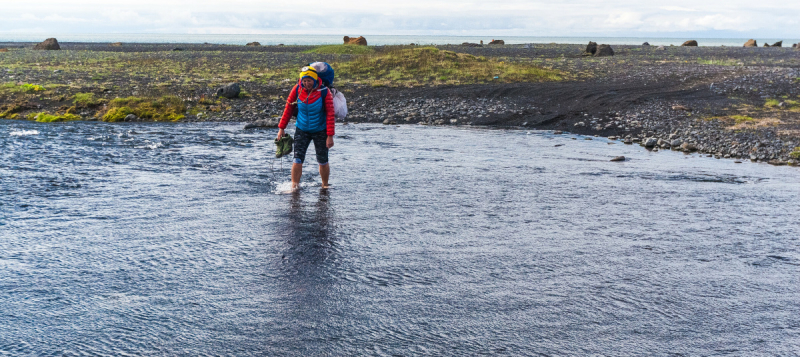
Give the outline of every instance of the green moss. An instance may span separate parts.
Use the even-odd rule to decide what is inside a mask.
[[[138,97],[116,98],[110,101],[108,105],[109,109],[102,117],[103,121],[114,122],[123,120],[128,114],[133,114],[142,119],[148,119],[156,121],[175,121],[185,118],[183,114],[186,109],[186,105],[183,100],[175,96],[165,96],[158,98],[146,98]]]
[[[85,107],[92,107],[97,106],[101,104],[106,100],[94,98],[94,93],[78,93],[73,96],[73,103],[78,106]]]
[[[324,45],[326,46],[321,46],[308,50],[304,51],[304,53],[325,54],[344,54],[357,55],[370,54],[375,52],[374,48],[368,46],[352,45]]]
[[[45,89],[44,87],[40,85],[30,84],[26,83],[19,86],[21,91],[24,92],[31,92],[44,91]]]
[[[14,83],[4,83],[0,88],[5,91],[9,92],[18,93],[29,93],[42,91],[46,90],[44,86],[26,83],[24,84],[18,85]]]
[[[110,108],[103,117],[102,116],[103,121],[110,122],[116,122],[121,121],[128,115],[133,113],[132,109],[128,107]]]
[[[0,119],[15,119],[19,116],[17,113],[23,110],[23,107],[17,103],[12,103],[4,106],[0,106]]]
[[[45,112],[41,112],[39,113],[32,113],[28,114],[26,118],[29,120],[34,120],[38,122],[49,122],[70,121],[81,120],[81,117],[77,115],[68,112],[64,114],[60,115],[52,115]]]
[[[767,107],[776,107],[779,105],[780,101],[776,99],[767,99],[764,106]]]

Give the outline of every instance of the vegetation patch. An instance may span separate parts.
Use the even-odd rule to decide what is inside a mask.
[[[371,54],[375,52],[374,47],[355,45],[324,45],[308,50],[304,51],[304,53],[322,54],[337,54],[341,55],[345,54],[352,55],[358,55]]]
[[[787,110],[791,111],[796,112],[800,111],[800,101],[796,100],[788,99],[788,96],[783,96],[784,99],[781,100],[773,98],[768,99],[765,101],[764,108],[776,110]]]
[[[15,93],[30,93],[44,91],[45,87],[44,86],[26,83],[22,84],[6,83],[1,86],[4,91]]]
[[[439,84],[459,84],[482,83],[495,81],[508,82],[528,82],[555,81],[564,79],[565,74],[557,70],[541,68],[530,64],[507,63],[466,54],[442,50],[432,47],[397,49],[371,55],[359,56],[350,61],[333,64],[339,78],[346,81],[361,82],[373,85],[386,85],[391,86],[414,85],[426,83]]]
[[[12,103],[8,104],[0,105],[0,119],[17,119],[19,115],[18,113],[26,109],[25,103]]]
[[[105,102],[105,99],[99,99],[95,98],[93,93],[78,93],[73,96],[73,104],[80,107],[95,107]]]
[[[175,96],[164,96],[159,98],[148,98],[136,97],[118,98],[111,100],[108,104],[108,109],[102,116],[102,121],[113,122],[122,121],[128,114],[133,114],[142,119],[148,119],[156,121],[176,121],[184,118],[184,113],[186,110],[186,105],[183,100]]]
[[[755,129],[755,128],[772,127],[777,126],[781,124],[781,120],[774,118],[754,118],[749,116],[743,115],[735,115],[725,118],[731,121],[733,125],[727,128],[730,130]]]
[[[81,120],[81,117],[78,115],[72,114],[68,112],[63,114],[57,114],[53,115],[45,112],[40,112],[38,113],[29,113],[26,118],[29,120],[34,120],[38,122],[51,122],[70,121]]]
[[[791,157],[795,159],[800,159],[800,147],[795,147],[793,151],[789,154],[790,156]]]

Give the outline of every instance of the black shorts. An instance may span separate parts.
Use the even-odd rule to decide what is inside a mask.
[[[327,135],[325,130],[313,133],[304,132],[298,128],[296,128],[294,139],[294,163],[302,164],[304,162],[307,149],[311,142],[313,140],[315,148],[317,161],[320,165],[324,165],[328,163],[328,149],[326,143]]]

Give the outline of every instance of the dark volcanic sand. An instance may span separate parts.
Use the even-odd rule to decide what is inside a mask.
[[[495,58],[506,61],[530,62],[574,74],[574,79],[562,82],[540,83],[507,83],[407,88],[390,88],[343,84],[339,87],[348,97],[350,113],[347,122],[378,122],[404,124],[454,125],[478,125],[559,130],[591,135],[626,137],[635,143],[649,137],[663,140],[655,148],[667,149],[672,144],[692,143],[699,151],[724,157],[770,161],[774,163],[795,163],[789,155],[800,142],[800,106],[793,106],[790,102],[800,100],[800,51],[789,48],[669,47],[661,50],[654,46],[614,46],[615,57],[594,58],[581,56],[584,45],[537,44],[492,47],[438,46],[443,49]],[[119,47],[106,44],[62,43],[62,49],[82,51],[147,52],[155,56],[205,56],[230,57],[231,66],[245,66],[260,61],[269,61],[271,65],[302,63],[319,59],[333,62],[338,57],[300,54],[310,46],[273,46],[255,47],[191,44],[125,44]],[[198,117],[188,116],[187,121],[249,121],[280,115],[284,104],[278,97],[284,95],[292,83],[241,82],[241,86],[253,97],[232,101],[231,109]],[[102,93],[107,97],[137,94],[124,83],[139,81],[142,88],[157,79],[134,78]],[[176,84],[160,90],[190,97],[212,93],[213,87],[186,89]],[[55,82],[59,76],[31,71],[10,80],[0,66],[0,82],[17,81],[26,76],[43,77]],[[738,124],[731,119],[732,115],[746,115],[754,120]],[[784,107],[764,107],[768,98],[784,103]],[[0,43],[0,47],[32,47],[33,44]],[[184,49],[181,53],[172,52],[173,47]],[[40,103],[46,108],[58,103]]]

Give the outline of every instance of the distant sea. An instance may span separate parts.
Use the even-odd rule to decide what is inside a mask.
[[[343,35],[303,35],[257,34],[235,35],[200,34],[22,34],[0,33],[0,42],[39,42],[49,37],[55,37],[61,42],[95,42],[104,43],[115,42],[138,43],[203,43],[241,45],[256,41],[264,45],[304,45],[341,44]],[[640,45],[644,42],[654,45],[679,45],[688,40],[693,39],[698,41],[700,46],[741,46],[749,39],[743,38],[670,38],[648,37],[557,37],[535,36],[499,36],[494,39],[502,39],[508,44],[545,43],[574,44],[584,44],[590,41],[614,45]],[[460,44],[464,42],[478,42],[482,40],[486,43],[492,40],[492,36],[434,36],[412,35],[393,36],[387,35],[364,35],[370,45],[427,44],[441,45],[448,44]],[[759,45],[766,43],[772,44],[783,39],[785,47],[800,41],[800,39],[756,38]]]

